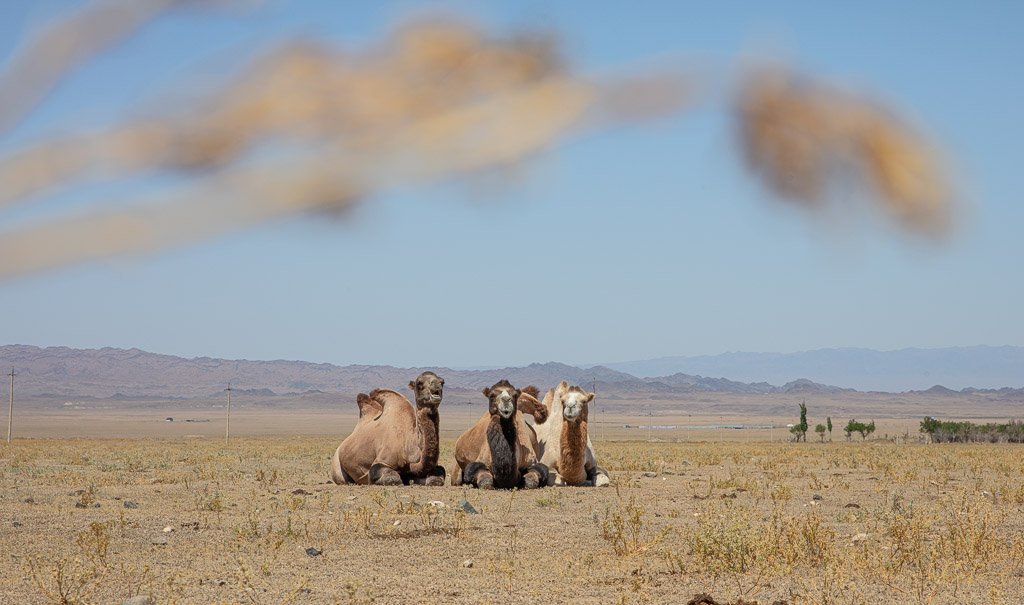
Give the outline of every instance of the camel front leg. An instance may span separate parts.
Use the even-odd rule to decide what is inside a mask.
[[[610,478],[606,470],[596,465],[586,469],[587,475],[587,480],[590,485],[597,487],[604,487],[610,485]]]
[[[533,462],[523,474],[522,485],[523,489],[534,489],[542,486],[547,485],[549,473],[547,466],[539,462]]]
[[[403,484],[402,478],[399,472],[378,462],[370,467],[369,472],[369,483],[374,485],[391,486],[399,486]]]
[[[413,478],[412,483],[416,485],[435,486],[443,486],[445,482],[446,472],[445,468],[439,465],[424,477]],[[454,475],[453,478],[453,485],[457,485],[454,481]]]
[[[464,469],[463,482],[474,486],[480,489],[494,489],[494,479],[492,474],[488,468],[482,463],[478,462],[472,462]]]

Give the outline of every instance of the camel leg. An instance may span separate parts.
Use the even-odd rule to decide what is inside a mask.
[[[334,483],[339,485],[349,483],[347,484],[356,483],[342,469],[340,457],[340,445],[332,458],[331,465],[329,472],[329,476]]]
[[[444,467],[439,465],[426,476],[411,479],[412,483],[416,485],[435,486],[443,486],[445,481],[446,471]]]
[[[610,485],[610,478],[607,472],[604,468],[595,465],[592,470],[588,470],[588,480],[591,480],[593,485],[596,487],[604,487]],[[590,475],[592,471],[593,476]]]
[[[524,489],[532,489],[547,485],[548,477],[548,470],[546,466],[540,462],[536,462],[529,467],[523,475],[522,484]]]
[[[396,470],[379,463],[371,466],[369,470],[369,483],[374,485],[395,486],[403,485],[402,477]]]
[[[494,481],[493,476],[484,464],[477,462],[472,462],[465,468],[464,473],[463,482],[468,483],[482,489],[494,489]]]
[[[454,486],[462,486],[463,482],[464,469],[460,466],[458,466],[457,471],[452,473],[451,480],[451,484]]]
[[[430,486],[443,486],[445,483],[446,469],[442,466],[438,464],[425,479],[425,485]]]

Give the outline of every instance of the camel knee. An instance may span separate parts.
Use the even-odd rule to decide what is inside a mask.
[[[547,485],[549,472],[545,464],[538,462],[530,466],[523,477],[523,487],[526,489],[532,489]]]
[[[493,476],[483,463],[475,462],[468,465],[464,470],[463,482],[473,485],[481,489],[494,489],[494,483]]]
[[[424,484],[428,486],[443,486],[445,482],[446,470],[443,466],[438,465],[432,470],[424,480]]]
[[[403,484],[402,477],[397,471],[382,464],[373,464],[369,470],[369,484],[388,486],[398,486]]]

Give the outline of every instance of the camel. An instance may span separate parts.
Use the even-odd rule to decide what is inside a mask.
[[[405,396],[391,389],[376,389],[368,395],[360,393],[357,397],[359,419],[352,433],[339,445],[332,459],[330,477],[337,484],[354,484],[401,485],[409,482],[434,486],[445,484],[445,469],[437,464],[439,451],[439,422],[438,407],[441,403],[444,380],[428,370],[409,383],[416,401],[415,409]]]
[[[548,391],[541,404],[548,410],[549,418],[546,423],[537,426],[537,435],[540,446],[539,453],[541,461],[549,470],[548,485],[606,486],[611,483],[606,470],[597,465],[593,445],[587,432],[588,408],[595,395],[577,386],[571,386],[563,380],[557,387]]]
[[[455,454],[458,470],[452,474],[452,485],[469,484],[482,489],[536,488],[547,484],[548,469],[537,460],[537,443],[535,430],[524,421],[524,414],[531,414],[539,425],[547,419],[546,411],[535,396],[540,394],[536,387],[528,387],[520,392],[505,379],[482,391],[489,402],[488,411],[471,427],[460,436],[455,445]]]

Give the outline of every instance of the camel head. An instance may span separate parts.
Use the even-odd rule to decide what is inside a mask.
[[[513,386],[506,380],[503,379],[491,387],[484,388],[482,392],[489,399],[489,411],[491,415],[498,415],[503,419],[508,419],[515,413],[521,392]]]
[[[548,419],[548,408],[541,402],[539,390],[536,386],[530,385],[522,389],[517,404],[517,408],[521,413],[533,416],[535,424],[543,424]]]
[[[443,393],[444,380],[432,372],[426,371],[419,375],[414,381],[410,381],[409,388],[413,391],[416,403],[418,407],[438,407],[441,402]]]
[[[589,393],[577,386],[573,386],[566,389],[561,392],[561,402],[563,418],[571,422],[578,419],[586,421],[588,414],[588,404],[595,398],[595,393]]]

